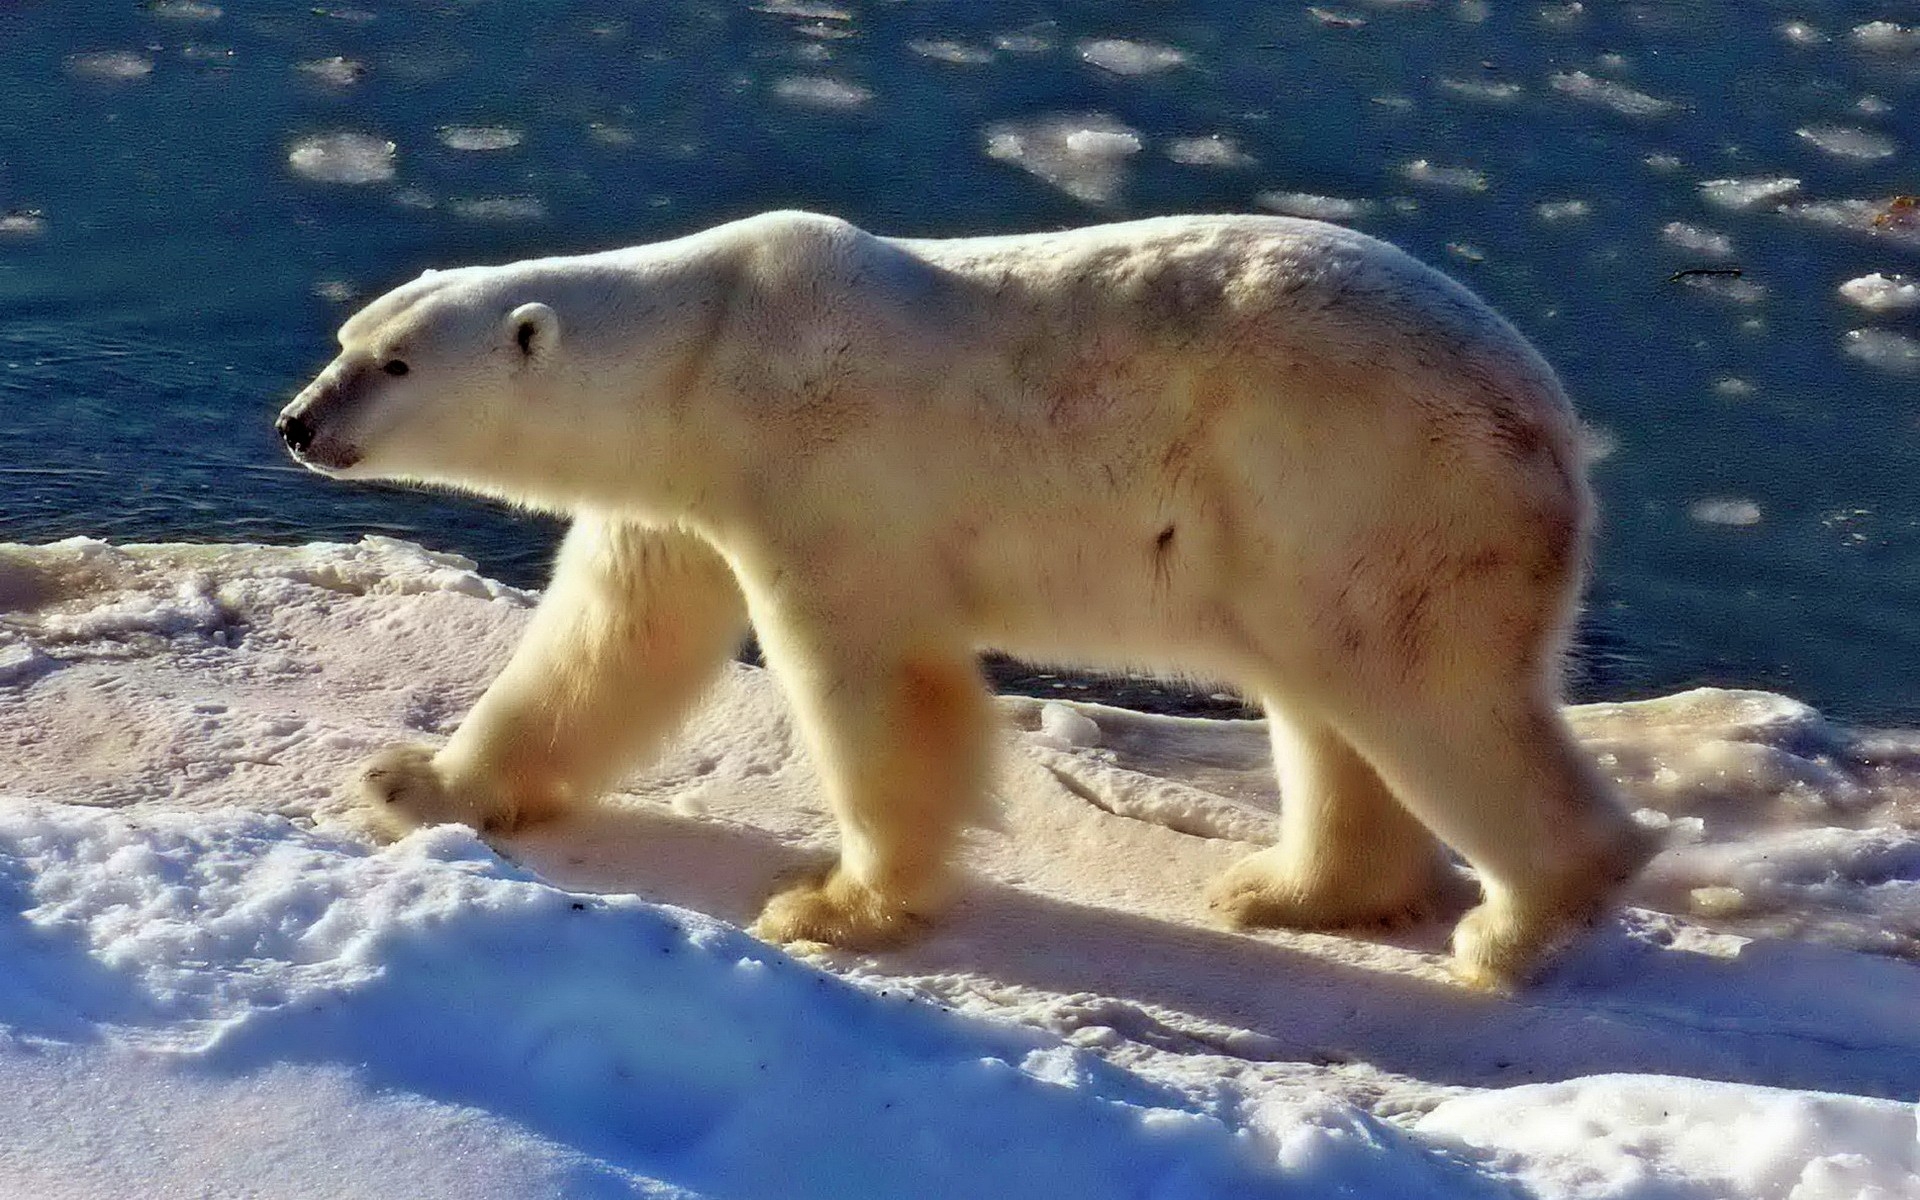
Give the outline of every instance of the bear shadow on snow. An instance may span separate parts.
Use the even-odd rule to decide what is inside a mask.
[[[953,910],[922,942],[871,957],[830,951],[829,964],[864,963],[893,976],[964,975],[1037,989],[1071,1004],[1099,996],[1090,1021],[1149,1045],[1273,1061],[1359,1062],[1430,1081],[1469,1086],[1502,1086],[1616,1072],[1670,1074],[1909,1099],[1920,1097],[1920,1049],[1898,1014],[1920,1000],[1920,970],[1910,964],[1790,941],[1758,941],[1730,960],[1662,945],[1611,922],[1592,932],[1540,985],[1512,999],[1326,958],[1280,944],[1265,935],[1231,933],[1064,901],[969,873]],[[688,817],[643,802],[615,800],[525,835],[494,841],[501,852],[559,886],[591,891],[629,892],[745,925],[773,885],[831,861],[827,851],[793,846],[754,826]],[[1444,950],[1444,930],[1432,923],[1393,940],[1426,951]],[[1254,1033],[1222,1043],[1211,1025]],[[1177,1014],[1199,1018],[1195,1030],[1179,1030]]]

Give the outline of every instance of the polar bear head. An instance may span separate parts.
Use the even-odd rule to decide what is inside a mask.
[[[310,468],[333,476],[412,480],[481,486],[511,472],[517,453],[532,449],[542,427],[575,425],[585,414],[578,410],[584,399],[567,369],[560,289],[544,273],[504,268],[467,268],[426,274],[374,300],[340,327],[338,356],[282,411],[276,427],[296,459]]]

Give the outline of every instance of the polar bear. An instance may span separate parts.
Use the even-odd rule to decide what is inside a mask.
[[[951,896],[956,835],[983,812],[995,737],[976,655],[985,646],[1041,661],[1169,671],[1235,685],[1266,707],[1283,795],[1280,841],[1228,870],[1209,902],[1229,924],[1328,928],[1389,921],[1420,910],[1450,878],[1449,846],[1476,871],[1483,898],[1454,931],[1454,965],[1470,983],[1518,985],[1640,866],[1651,849],[1562,722],[1556,673],[1581,581],[1592,513],[1572,413],[1551,369],[1515,330],[1462,286],[1383,242],[1331,224],[1262,215],[1165,217],[1054,233],[941,240],[881,238],[832,217],[783,211],[632,249],[427,273],[369,303],[339,330],[340,354],[283,410],[277,427],[297,460],[329,476],[441,484],[572,517],[549,588],[513,658],[443,748],[394,747],[363,765],[358,787],[396,826],[449,820],[498,831],[557,816],[591,799],[662,742],[753,628],[791,704],[842,833],[838,866],[771,897],[754,927],[766,939],[874,947],[909,935]]]

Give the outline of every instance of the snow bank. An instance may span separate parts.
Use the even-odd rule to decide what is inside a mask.
[[[834,833],[778,689],[762,671],[736,667],[663,758],[593,810],[491,847],[452,827],[374,849],[335,786],[353,760],[394,740],[444,737],[512,649],[533,597],[486,581],[463,560],[372,538],[354,546],[0,546],[0,1073],[0,1195],[406,1194],[429,1196],[1251,1195],[1484,1196],[1909,1195],[1920,1012],[1920,734],[1845,728],[1780,695],[1714,690],[1571,711],[1577,731],[1668,844],[1633,895],[1641,906],[1594,931],[1543,984],[1512,1000],[1464,992],[1446,975],[1444,919],[1391,934],[1224,933],[1207,923],[1206,880],[1275,832],[1278,804],[1263,726],[1008,697],[998,824],[968,842],[969,883],[955,912],[924,942],[881,956],[784,957],[737,932],[778,879],[827,860]]]
[[[1893,1200],[1920,1195],[1920,1148],[1913,1105],[1836,1095],[1786,1091],[1663,1077],[1607,1076],[1482,1094],[1448,1101],[1418,1123],[1419,1132],[1509,1165],[1539,1200],[1603,1200],[1712,1194],[1764,1200]]]
[[[188,1095],[238,1113],[246,1105],[301,1111],[316,1071],[325,1088],[409,1097],[431,1110],[481,1112],[507,1133],[505,1151],[467,1149],[607,1183],[668,1184],[700,1194],[837,1198],[856,1195],[1233,1197],[1311,1195],[1311,1189],[1392,1185],[1403,1194],[1439,1194],[1447,1164],[1363,1114],[1335,1105],[1309,1119],[1231,1124],[1172,1093],[1029,1031],[965,1019],[905,996],[871,995],[806,967],[712,919],[623,896],[570,895],[505,864],[466,829],[441,826],[378,852],[259,814],[115,813],[14,800],[0,810],[0,957],[10,968],[0,987],[0,1081],[64,1094],[73,1050],[107,1040],[132,1070],[124,1093],[92,1086],[142,1115],[173,1108],[180,1096],[143,1097],[154,1074],[186,1078]],[[30,1110],[1,1123],[13,1178],[85,1180],[102,1158],[125,1171],[119,1145],[74,1144],[70,1130]],[[409,1159],[407,1139],[372,1129],[379,1156]],[[178,1165],[152,1163],[147,1185],[193,1181]],[[260,1148],[236,1138],[233,1154],[253,1158]]]

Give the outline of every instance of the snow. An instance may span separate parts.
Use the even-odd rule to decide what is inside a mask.
[[[1570,710],[1579,735],[1668,842],[1620,917],[1594,930],[1542,984],[1512,999],[1466,992],[1445,974],[1445,922],[1374,935],[1231,934],[1209,927],[1200,897],[1206,879],[1274,831],[1278,804],[1262,724],[1151,716],[1092,704],[1008,697],[998,820],[968,844],[969,884],[954,914],[922,943],[883,955],[786,955],[739,932],[775,880],[826,860],[833,834],[777,688],[762,671],[736,666],[667,755],[589,813],[493,845],[451,825],[375,846],[335,786],[353,760],[395,739],[444,736],[508,653],[535,597],[488,581],[463,560],[382,538],[347,546],[0,546],[0,1096],[0,1195],[811,1196],[1920,1197],[1914,1107],[1920,1081],[1920,733],[1849,729],[1784,696],[1717,690]]]
[[[1511,1158],[1539,1200],[1683,1196],[1704,1193],[1768,1200],[1889,1200],[1920,1195],[1920,1148],[1912,1104],[1651,1076],[1605,1076],[1487,1093],[1448,1101],[1417,1123],[1420,1133],[1455,1142],[1473,1152]]]

